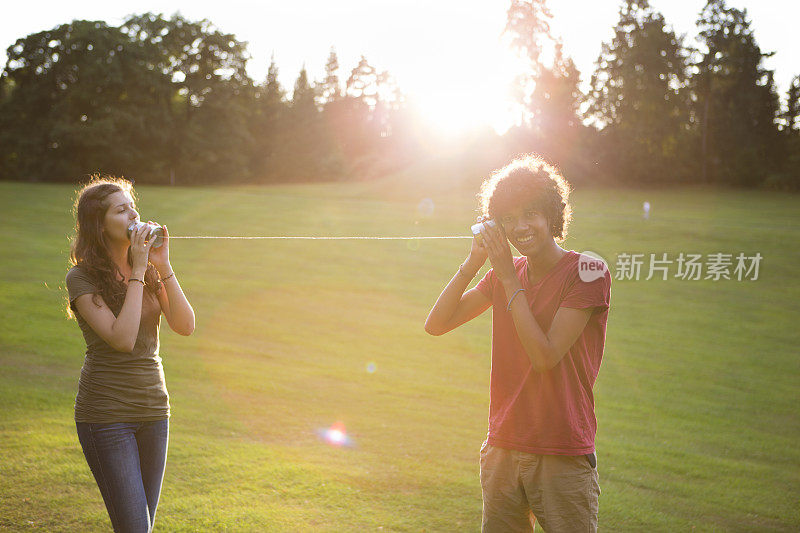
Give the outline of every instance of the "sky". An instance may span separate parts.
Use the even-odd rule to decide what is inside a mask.
[[[191,20],[206,18],[220,29],[248,42],[248,71],[254,80],[263,81],[272,53],[280,70],[280,81],[290,91],[301,68],[305,65],[312,79],[321,79],[330,47],[335,47],[340,63],[339,79],[345,79],[362,54],[379,70],[389,70],[405,95],[442,128],[456,128],[485,123],[501,131],[513,118],[509,85],[521,65],[502,36],[508,0],[306,0],[302,2],[272,1],[142,0],[133,8],[107,1],[79,0],[73,1],[15,3],[11,16],[0,18],[0,60],[5,64],[6,50],[17,38],[77,19],[102,20],[117,26],[130,13],[154,12],[169,15],[176,12]],[[611,39],[621,0],[550,0],[553,34],[563,40],[565,52],[575,60],[585,86],[591,75],[603,41]],[[795,55],[800,49],[800,34],[795,26],[800,17],[800,0],[728,0],[729,7],[746,8],[762,51],[776,52],[764,64],[775,71],[775,78],[782,98],[800,67]],[[695,22],[705,0],[650,0],[679,34],[687,34],[687,43],[693,43],[696,35]]]

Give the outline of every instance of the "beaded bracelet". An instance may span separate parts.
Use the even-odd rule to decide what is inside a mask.
[[[166,277],[161,279],[161,281],[162,283],[169,279],[175,275],[174,270],[171,274]]]
[[[514,299],[520,292],[526,290],[523,288],[518,288],[512,296],[508,303],[507,307],[507,311],[510,311],[510,308],[512,303]]]

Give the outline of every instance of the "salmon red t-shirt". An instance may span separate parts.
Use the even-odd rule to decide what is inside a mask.
[[[514,257],[517,275],[524,289],[516,298],[525,297],[536,320],[546,334],[559,307],[576,308],[593,308],[592,315],[578,339],[555,367],[545,372],[534,371],[529,358],[518,338],[511,314],[507,309],[507,297],[503,286],[491,268],[475,287],[492,300],[493,314],[488,443],[494,446],[538,454],[555,455],[583,455],[594,451],[597,425],[594,409],[593,389],[603,356],[610,299],[611,275],[603,262],[570,250],[536,284],[529,284],[527,257]],[[602,273],[595,279],[579,275],[579,265],[593,263]]]

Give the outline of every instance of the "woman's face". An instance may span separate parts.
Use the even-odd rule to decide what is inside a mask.
[[[107,197],[107,208],[103,222],[103,230],[106,236],[110,240],[120,242],[129,242],[127,231],[128,226],[133,222],[139,220],[139,214],[136,209],[134,202],[130,194],[125,191],[120,191],[112,194]]]

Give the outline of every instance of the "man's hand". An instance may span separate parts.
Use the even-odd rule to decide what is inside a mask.
[[[484,226],[481,230],[481,234],[483,239],[483,246],[487,252],[495,274],[501,282],[505,285],[509,282],[518,282],[517,276],[509,243],[501,226],[498,225],[494,227],[488,227]]]
[[[474,236],[469,254],[465,264],[470,270],[474,270],[476,272],[481,268],[488,258],[488,253],[486,248],[478,242],[477,236]],[[482,223],[489,218],[485,216],[479,216],[477,219],[477,223]]]

